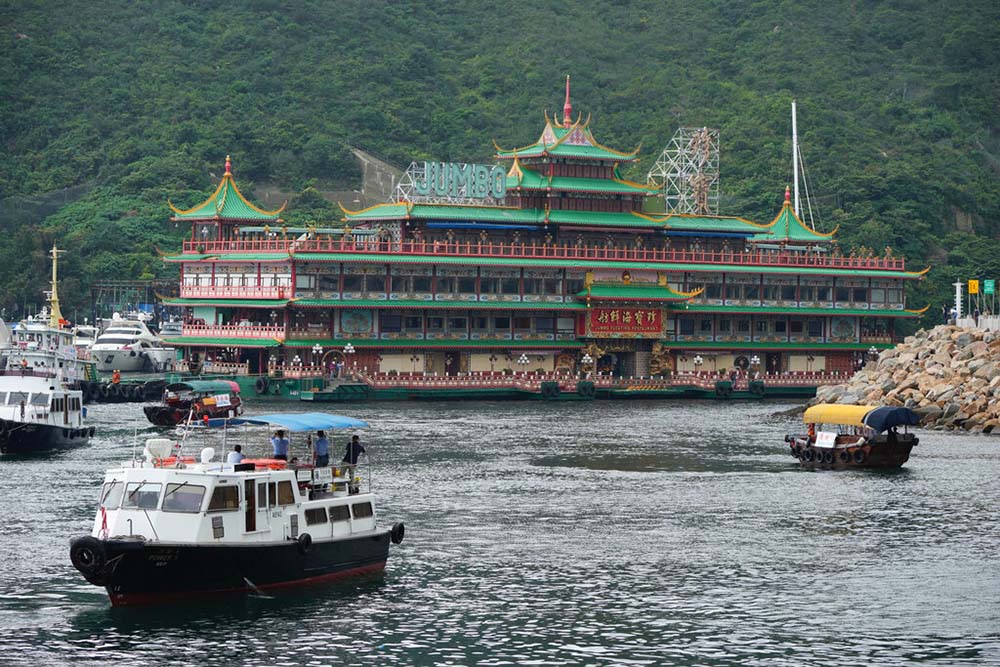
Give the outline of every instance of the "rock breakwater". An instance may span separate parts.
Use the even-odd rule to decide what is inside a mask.
[[[812,403],[905,406],[921,415],[921,424],[927,428],[963,430],[973,433],[1000,433],[1000,335],[993,332],[942,325],[928,331],[921,330],[894,348],[882,352],[877,360],[858,372],[845,384],[820,387]]]

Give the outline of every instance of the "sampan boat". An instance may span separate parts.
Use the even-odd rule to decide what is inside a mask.
[[[150,422],[159,426],[174,426],[189,420],[195,420],[236,417],[242,414],[242,408],[239,385],[235,381],[225,380],[192,380],[185,382],[172,383],[165,387],[162,404],[144,406],[144,412]]]
[[[902,466],[909,458],[912,448],[918,444],[918,438],[912,433],[907,432],[906,427],[920,424],[920,416],[908,408],[826,404],[809,407],[803,415],[803,421],[808,425],[807,434],[785,436],[791,453],[803,467],[817,469],[894,468]],[[897,432],[901,425],[904,432]]]

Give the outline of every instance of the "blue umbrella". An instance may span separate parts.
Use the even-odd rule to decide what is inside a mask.
[[[901,407],[878,407],[865,414],[863,421],[864,425],[872,429],[877,433],[881,433],[893,427],[903,425],[910,426],[920,424],[920,416],[910,409]]]

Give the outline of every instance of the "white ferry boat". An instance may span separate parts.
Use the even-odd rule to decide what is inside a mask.
[[[58,373],[43,369],[34,370],[17,368],[0,371],[0,454],[28,454],[85,444],[94,433],[94,427],[83,425],[84,412],[82,391],[64,388]]]
[[[113,607],[183,600],[201,596],[315,584],[384,570],[390,542],[398,544],[405,534],[402,522],[388,528],[379,526],[365,465],[359,466],[352,476],[345,467],[318,467],[275,459],[249,459],[236,464],[219,462],[213,447],[203,448],[197,460],[182,456],[181,444],[167,439],[147,440],[143,456],[106,471],[91,534],[71,541],[70,560],[91,584],[106,588]],[[364,421],[322,413],[264,415],[250,418],[208,420],[209,426],[265,425],[296,433],[301,440],[308,432],[367,427]],[[222,440],[227,448],[234,442],[225,429]],[[214,429],[197,429],[207,436]],[[257,441],[266,441],[256,428]]]
[[[116,370],[123,372],[133,372],[142,371],[153,372],[172,371],[176,354],[174,349],[164,345],[161,339],[151,332],[143,320],[124,320],[119,317],[111,322],[90,348],[92,358],[101,372],[112,372]]]

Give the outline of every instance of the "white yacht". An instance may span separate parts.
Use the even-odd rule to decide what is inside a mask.
[[[116,315],[112,322],[96,340],[90,350],[91,358],[96,362],[98,370],[102,372],[112,372],[116,370],[123,372],[133,372],[140,371],[153,372],[172,371],[175,358],[175,349],[164,346],[161,339],[151,332],[144,321],[136,320],[126,320]]]

